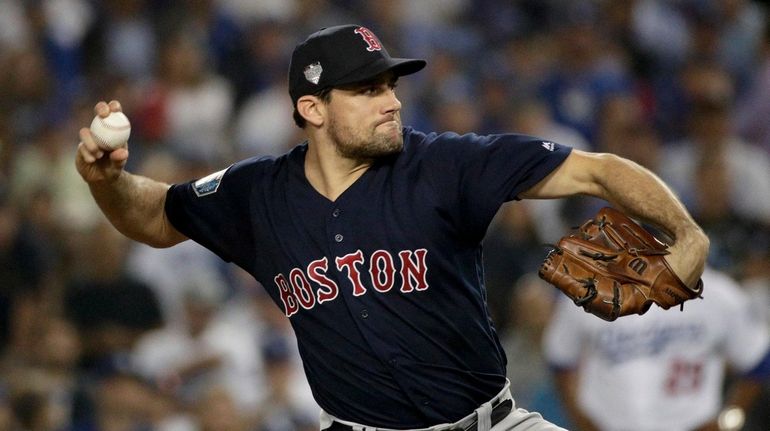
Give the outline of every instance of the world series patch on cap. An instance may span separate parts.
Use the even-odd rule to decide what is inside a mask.
[[[398,77],[414,73],[424,68],[426,64],[424,59],[392,58],[375,34],[364,26],[350,24],[320,29],[294,48],[289,71],[289,92],[294,105],[302,95],[314,94],[323,89],[365,81],[391,69]]]

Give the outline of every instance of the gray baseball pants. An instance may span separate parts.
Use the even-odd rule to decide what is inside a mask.
[[[491,413],[493,404],[509,399],[513,401],[510,391],[510,385],[508,381],[502,391],[488,402],[483,404],[471,414],[454,423],[438,425],[418,430],[407,430],[411,431],[459,431],[470,429],[477,431],[568,431],[545,420],[539,413],[527,411],[516,407],[514,403],[510,413],[493,426],[491,424]],[[338,419],[322,410],[321,415],[321,430],[328,428],[335,422],[349,426],[354,431],[399,431],[367,426]]]

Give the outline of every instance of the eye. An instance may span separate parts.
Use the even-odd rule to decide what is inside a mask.
[[[380,90],[379,86],[375,85],[371,85],[363,88],[362,87],[361,94],[368,95],[373,95],[377,94]]]
[[[358,90],[358,94],[369,96],[376,96],[388,90],[393,90],[398,86],[394,80],[393,82],[381,83],[376,83],[369,85],[363,86]]]

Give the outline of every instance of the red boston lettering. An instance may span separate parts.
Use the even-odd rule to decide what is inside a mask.
[[[285,316],[290,317],[298,311],[298,306],[296,297],[288,282],[283,274],[278,274],[274,279],[275,282],[279,289],[280,297],[284,307]]]
[[[325,275],[328,270],[328,260],[325,256],[324,258],[315,260],[308,265],[307,273],[310,279],[322,287],[317,291],[318,304],[335,299],[338,295],[339,289],[336,283]]]
[[[318,304],[334,300],[339,296],[341,275],[343,272],[352,285],[352,295],[361,296],[367,293],[367,287],[364,282],[368,283],[377,293],[387,293],[397,284],[396,273],[401,275],[400,293],[428,290],[426,257],[427,249],[417,250],[403,250],[398,253],[398,262],[394,254],[386,250],[376,250],[368,258],[368,266],[365,265],[366,259],[362,251],[360,250],[335,259],[337,274],[329,276],[329,259],[325,257],[313,261],[304,269],[298,267],[290,270],[288,277],[283,274],[278,274],[274,278],[286,316],[290,317],[302,309],[311,310]],[[362,270],[368,272],[369,278],[362,277]],[[400,269],[396,266],[400,262]]]
[[[360,273],[356,265],[364,262],[363,252],[360,249],[355,252],[341,257],[336,257],[336,263],[337,269],[341,271],[345,268],[348,278],[353,285],[353,292],[354,296],[360,296],[366,293],[366,288],[362,285]]]
[[[427,253],[427,249],[419,249],[415,251],[405,250],[398,253],[401,260],[401,270],[402,284],[401,291],[405,293],[411,292],[415,289],[419,291],[425,290],[429,287],[426,279],[427,267],[425,261],[425,257]],[[412,260],[412,255],[415,255],[415,261]]]
[[[305,274],[300,268],[294,268],[290,274],[289,281],[297,299],[302,307],[306,309],[311,309],[315,304],[315,295]]]
[[[379,292],[386,293],[394,286],[395,270],[393,258],[390,253],[384,250],[377,250],[372,255],[370,259],[370,273],[373,287]]]

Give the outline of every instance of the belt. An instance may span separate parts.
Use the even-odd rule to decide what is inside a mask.
[[[491,425],[493,426],[509,415],[513,408],[513,401],[509,398],[500,401],[492,407],[490,418],[491,420]],[[449,427],[446,431],[477,431],[478,427],[478,418],[473,418],[473,421],[464,426]],[[323,430],[325,431],[357,431],[352,426],[335,421],[333,421],[331,426]]]
[[[513,406],[513,402],[510,398],[502,401],[493,407],[491,413],[491,426],[493,426],[509,415],[512,410]],[[450,430],[477,431],[478,427],[478,418],[475,418],[471,424],[463,428],[454,428]]]

